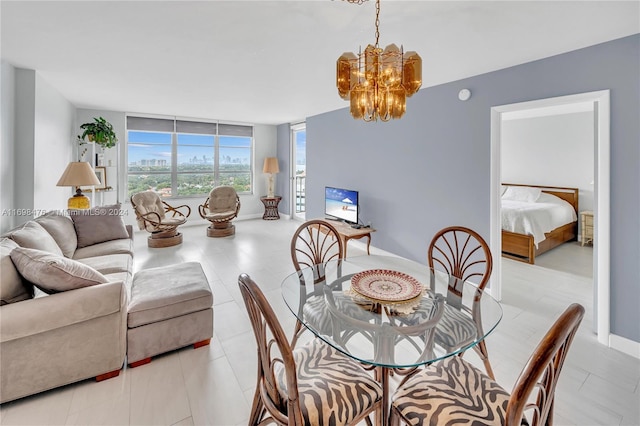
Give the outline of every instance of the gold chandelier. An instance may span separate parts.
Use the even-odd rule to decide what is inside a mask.
[[[354,119],[362,119],[367,122],[380,120],[385,121],[401,118],[406,110],[406,98],[411,96],[421,88],[422,62],[421,57],[414,51],[403,53],[403,47],[399,48],[394,44],[388,45],[384,50],[379,47],[379,26],[380,0],[376,0],[375,45],[368,45],[364,52],[360,50],[357,55],[351,52],[345,52],[337,60],[337,83],[338,92],[341,98],[350,101],[350,112]],[[351,3],[362,4],[364,0],[346,0]]]

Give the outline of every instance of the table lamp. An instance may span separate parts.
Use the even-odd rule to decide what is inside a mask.
[[[274,174],[279,172],[278,159],[275,157],[267,157],[264,159],[263,172],[269,174],[268,179],[268,193],[267,198],[274,198]]]
[[[88,162],[70,162],[58,182],[56,186],[69,186],[76,187],[76,194],[68,200],[68,209],[86,209],[90,208],[90,200],[82,193],[81,186],[100,185],[100,182],[91,166]]]

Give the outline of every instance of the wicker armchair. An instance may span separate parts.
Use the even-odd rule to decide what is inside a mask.
[[[202,218],[211,222],[211,224],[207,229],[207,237],[223,237],[230,236],[235,234],[235,227],[231,222],[238,215],[240,207],[240,201],[236,191],[232,186],[220,186],[211,190],[209,196],[202,205],[199,206],[199,213]]]
[[[174,207],[163,201],[157,193],[153,191],[145,191],[131,195],[131,203],[136,215],[137,222],[140,230],[145,230],[151,233],[148,239],[148,246],[154,248],[160,248],[174,246],[182,243],[182,234],[176,231],[178,226],[184,224],[191,211],[190,206],[184,205]],[[179,209],[186,209],[186,214],[178,210]]]

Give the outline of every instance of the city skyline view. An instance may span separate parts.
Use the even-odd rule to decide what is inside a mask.
[[[154,161],[156,166],[162,165],[170,166],[172,154],[172,133],[128,131],[128,165],[133,166],[151,166]],[[214,135],[177,134],[177,154],[176,158],[178,164],[214,164]],[[251,161],[251,138],[227,136],[219,136],[219,158],[221,164],[230,164],[249,165]]]

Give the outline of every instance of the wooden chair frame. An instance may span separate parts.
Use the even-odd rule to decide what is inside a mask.
[[[325,274],[326,264],[331,261],[337,260],[338,276],[341,276],[341,268],[343,256],[343,245],[338,232],[332,224],[322,220],[317,219],[307,221],[300,225],[291,238],[291,256],[294,267],[298,273],[301,287],[300,307],[299,316],[302,316],[302,309],[308,297],[312,295],[323,296],[322,287],[325,282]],[[313,268],[314,278],[313,284],[315,289],[309,296],[306,291],[306,283],[302,272],[303,268]],[[297,319],[291,344],[294,347],[303,330],[301,321]]]
[[[553,424],[553,410],[555,403],[555,390],[567,353],[584,315],[585,310],[581,305],[574,303],[567,308],[554,323],[537,346],[519,376],[509,397],[504,418],[504,426],[519,426],[523,425],[538,426],[544,425],[549,426]],[[405,420],[397,407],[392,405],[390,416],[390,425],[399,426],[401,422]],[[500,419],[494,418],[491,424],[495,424]],[[465,424],[469,423],[469,419],[464,418]],[[527,411],[531,414],[524,417]],[[466,378],[460,377],[463,382]]]
[[[556,321],[538,345],[517,379],[511,394],[507,408],[506,417],[506,426],[520,426],[525,412],[531,411],[531,415],[528,420],[530,426],[547,425],[553,425],[553,411],[555,399],[555,390],[567,353],[584,315],[584,307],[579,304],[575,303],[568,307]]]
[[[256,338],[258,350],[258,378],[248,425],[264,425],[275,422],[280,425],[304,425],[304,420],[300,404],[295,361],[292,348],[272,308],[263,293],[254,281],[246,274],[241,274],[238,280],[241,292]],[[276,382],[275,366],[281,366],[285,368],[286,386],[288,399],[284,400],[280,394]],[[371,425],[369,417],[370,413],[378,413],[377,419],[381,420],[380,412],[382,404],[381,400],[372,406],[370,410],[361,414],[354,422],[354,425],[364,419]],[[274,350],[280,352],[278,357]]]
[[[475,322],[478,330],[482,334],[480,303],[482,293],[488,282],[492,271],[493,261],[489,246],[478,233],[468,228],[460,226],[453,226],[442,229],[434,235],[428,248],[427,257],[430,268],[435,269],[442,269],[451,276],[458,278],[460,281],[455,280],[450,281],[447,297],[448,305],[457,307],[468,311]],[[467,281],[476,282],[477,290],[471,307],[463,306],[462,301],[462,289],[456,287]],[[495,378],[489,359],[486,344],[483,340],[473,347],[483,361],[486,371],[491,378]]]
[[[235,234],[235,226],[230,222],[238,216],[241,205],[240,199],[236,191],[235,211],[233,215],[218,219],[207,217],[210,212],[209,204],[210,196],[200,205],[198,207],[199,215],[204,219],[208,220],[211,224],[207,230],[207,236],[212,237],[223,237]],[[210,193],[210,194],[217,189],[215,187]]]
[[[140,213],[134,200],[135,193],[129,198],[137,219],[141,221],[145,224],[144,229],[151,233],[148,239],[148,246],[154,248],[161,248],[176,245],[182,243],[182,235],[177,232],[177,227],[185,223],[187,218],[191,213],[191,208],[187,205],[173,206],[162,200],[160,200],[164,208],[165,217],[171,214],[172,218],[178,217],[183,220],[179,223],[163,223],[159,214],[155,212]],[[155,231],[149,231],[146,226],[150,225]],[[178,209],[187,209],[185,214]]]

